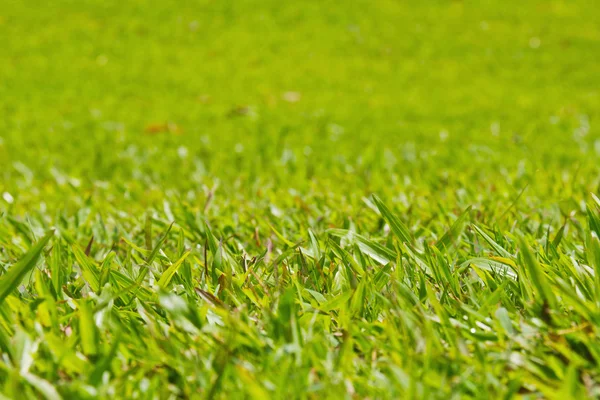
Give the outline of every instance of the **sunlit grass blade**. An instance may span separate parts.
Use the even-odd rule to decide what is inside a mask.
[[[395,236],[402,242],[411,244],[414,240],[408,228],[397,216],[393,214],[385,204],[375,195],[373,195],[373,201],[379,210],[382,216],[385,220],[390,226]]]
[[[490,272],[490,273],[508,277],[512,279],[517,279],[517,274],[513,267],[509,264],[505,262],[498,261],[498,260],[480,257],[467,260],[461,265],[461,269],[470,266],[474,266],[483,270]]]
[[[158,284],[161,288],[165,288],[170,282],[173,277],[179,268],[192,251],[188,251],[183,254],[181,258],[174,263],[165,270],[162,275],[158,282]]]
[[[18,287],[22,280],[35,266],[44,248],[54,234],[54,232],[50,231],[41,239],[25,254],[21,258],[17,263],[9,267],[8,271],[0,277],[0,303],[13,291]]]
[[[46,400],[60,400],[63,398],[52,384],[46,380],[39,377],[31,373],[27,372],[22,374],[23,379],[29,383],[33,387],[39,391]]]
[[[495,241],[486,233],[480,228],[474,224],[470,226],[472,226],[475,230],[496,252],[499,256],[511,259],[514,257],[511,253],[501,246]]]
[[[538,261],[531,250],[529,246],[523,238],[521,238],[519,243],[523,262],[533,286],[536,290],[535,296],[540,300],[548,304],[551,309],[555,309],[557,304],[556,298],[549,281],[545,273],[542,269]]]
[[[332,235],[338,237],[345,237],[351,242],[355,242],[362,251],[381,264],[386,264],[389,262],[394,261],[396,257],[396,253],[392,250],[360,235],[350,231],[339,229],[331,229],[327,231]]]
[[[79,265],[82,274],[84,278],[94,292],[98,292],[100,289],[100,271],[99,271],[95,261],[90,257],[89,257],[76,243],[72,245],[72,250],[73,254]]]
[[[166,241],[172,228],[174,224],[174,222],[169,225],[169,226],[158,242],[154,247],[148,256],[146,260],[146,261],[148,265],[152,264],[152,263],[158,254],[160,250]]]

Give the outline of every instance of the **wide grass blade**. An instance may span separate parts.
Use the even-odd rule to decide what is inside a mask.
[[[75,243],[72,247],[72,251],[81,269],[81,272],[85,281],[89,284],[91,288],[94,292],[98,292],[100,289],[100,272],[94,260],[90,256],[86,255],[84,251]]]
[[[161,288],[165,288],[169,283],[178,269],[189,255],[192,251],[187,251],[182,257],[173,264],[164,272],[159,280],[158,284]]]
[[[352,243],[356,243],[359,249],[379,263],[383,265],[396,260],[396,252],[390,249],[351,231],[340,229],[329,229],[327,232],[334,236],[345,238]]]
[[[397,238],[402,242],[412,244],[414,240],[408,228],[397,216],[392,213],[386,205],[382,202],[380,198],[373,194],[373,201],[379,210],[382,216],[389,225],[392,231]]]
[[[85,354],[89,356],[95,356],[99,350],[99,340],[97,328],[94,322],[94,313],[92,305],[87,299],[82,299],[79,304],[79,330],[82,348]]]
[[[494,249],[499,256],[511,259],[513,258],[513,255],[499,244],[480,228],[476,224],[471,225],[476,232]]]
[[[521,238],[520,241],[520,246],[523,262],[533,286],[537,292],[533,295],[548,305],[551,309],[555,309],[557,302],[556,298],[549,281],[545,273],[542,269],[538,261],[531,250],[525,239]]]
[[[49,231],[46,235],[35,244],[17,263],[10,267],[8,271],[0,278],[0,303],[13,291],[17,288],[26,274],[34,268],[44,248],[54,234],[54,231]]]

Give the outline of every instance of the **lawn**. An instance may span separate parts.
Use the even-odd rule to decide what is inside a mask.
[[[482,398],[600,398],[600,7],[592,0],[557,1],[379,0],[221,1],[3,0],[0,15],[0,399],[167,399]]]

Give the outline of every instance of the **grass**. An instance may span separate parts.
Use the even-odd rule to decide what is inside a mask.
[[[5,398],[490,398],[595,398],[600,396],[600,142],[597,125],[600,114],[600,15],[593,1],[509,1],[353,2],[303,1],[170,2],[56,1],[51,3],[7,1],[0,9],[0,248],[0,391]]]

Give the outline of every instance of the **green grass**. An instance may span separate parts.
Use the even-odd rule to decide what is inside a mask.
[[[600,396],[600,105],[600,10],[593,1],[352,1],[344,3],[325,1],[66,1],[41,2],[7,0],[0,7],[0,388],[5,398],[183,398],[596,398]]]

